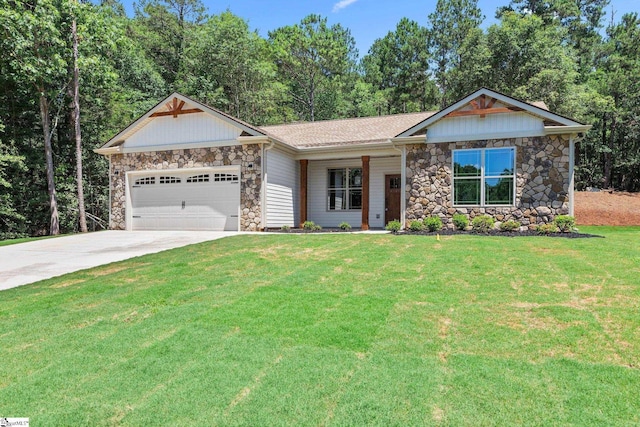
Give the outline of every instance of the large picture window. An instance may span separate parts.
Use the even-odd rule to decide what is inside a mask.
[[[332,211],[347,210],[357,210],[362,208],[362,168],[342,168],[338,169],[328,169],[328,192],[327,196],[328,200],[328,210]]]
[[[503,148],[473,149],[457,150],[453,151],[453,191],[454,205],[461,206],[468,205],[479,206],[514,205],[515,181],[515,147]]]

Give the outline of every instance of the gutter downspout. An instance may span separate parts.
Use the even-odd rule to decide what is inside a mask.
[[[109,186],[108,211],[108,219],[107,223],[108,225],[108,229],[112,229],[112,185],[113,181],[112,170],[112,155],[110,154],[106,157],[108,157],[108,161],[109,167],[108,166]]]
[[[267,228],[267,186],[268,181],[267,162],[267,157],[266,152],[273,148],[276,142],[271,139],[267,147],[263,142],[262,147],[262,166],[261,170],[262,174],[261,197],[261,217],[262,231],[265,231]]]
[[[571,134],[569,140],[569,216],[575,216],[575,203],[574,199],[575,181],[575,143],[583,140],[586,136],[583,132],[578,134]]]
[[[401,218],[400,220],[402,229],[406,228],[406,171],[406,145],[402,144],[402,148],[398,148],[393,141],[391,141],[393,148],[401,153],[401,180],[402,196],[400,202],[400,208],[401,212],[400,214]]]

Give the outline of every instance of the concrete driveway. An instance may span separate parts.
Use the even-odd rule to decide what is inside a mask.
[[[59,237],[0,247],[0,290],[6,289],[93,267],[165,250],[239,234],[234,232],[184,231],[102,231],[93,233],[81,234]]]

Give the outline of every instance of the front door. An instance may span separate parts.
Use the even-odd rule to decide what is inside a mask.
[[[401,188],[401,175],[397,174],[392,175],[385,175],[385,224],[387,224],[391,221],[396,220],[400,220],[400,205],[402,189]]]

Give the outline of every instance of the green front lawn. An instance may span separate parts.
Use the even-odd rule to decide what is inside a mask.
[[[34,425],[240,425],[255,426],[278,425],[637,425],[640,421],[640,228],[584,228],[580,231],[604,235],[605,239],[513,238],[465,236],[408,236],[327,234],[323,235],[244,235],[143,257],[0,292],[0,417],[29,417]]]

